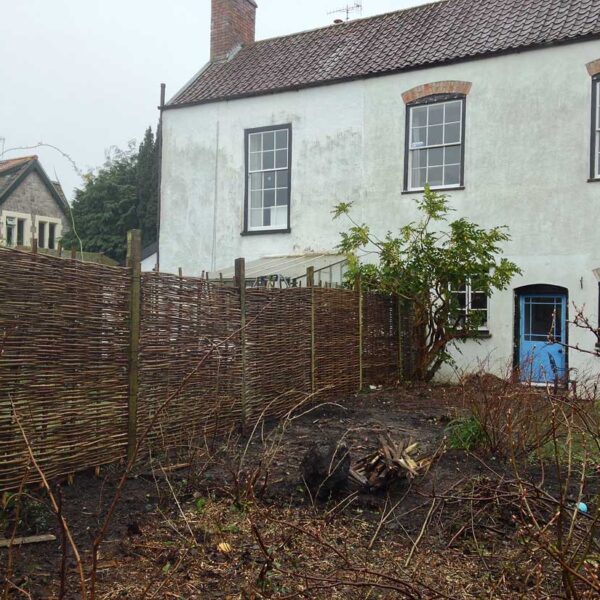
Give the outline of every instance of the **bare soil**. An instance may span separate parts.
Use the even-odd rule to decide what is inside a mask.
[[[461,412],[461,388],[416,386],[375,391],[314,408],[287,422],[285,428],[276,423],[261,424],[249,439],[243,436],[221,440],[215,449],[200,442],[196,451],[144,465],[130,479],[101,547],[96,598],[250,599],[255,598],[550,598],[557,583],[547,577],[541,586],[528,570],[511,511],[494,505],[493,515],[481,520],[483,509],[490,516],[484,491],[509,472],[490,457],[483,459],[463,451],[443,449],[446,425]],[[419,442],[421,456],[440,454],[427,475],[413,480],[404,479],[381,493],[359,493],[351,488],[325,502],[314,501],[303,484],[299,468],[305,450],[315,441],[344,439],[356,459],[377,449],[377,438],[385,430],[395,439],[410,438]],[[12,597],[60,598],[61,534],[52,515],[32,513],[19,528],[19,534],[55,532],[58,541],[13,548]],[[92,472],[77,475],[72,485],[60,485],[65,517],[88,570],[90,546],[114,492],[121,465],[104,468],[98,478]],[[69,552],[66,598],[81,598],[73,556]],[[6,573],[8,551],[0,548],[0,573]],[[40,489],[30,491],[31,497],[44,499]],[[11,531],[8,517],[5,534]],[[172,468],[190,462],[190,467]]]

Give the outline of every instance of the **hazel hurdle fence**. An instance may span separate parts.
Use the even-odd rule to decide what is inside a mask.
[[[135,230],[128,235],[128,259],[125,267],[107,266],[1,247],[0,252],[0,492],[19,487],[28,466],[26,439],[48,480],[126,459],[149,424],[156,421],[144,443],[144,450],[171,449],[188,445],[202,436],[218,436],[234,427],[249,428],[260,418],[276,418],[311,402],[333,399],[340,401],[370,385],[380,385],[403,378],[410,367],[406,308],[394,297],[348,289],[315,286],[312,269],[308,268],[305,288],[246,288],[244,259],[237,259],[233,286],[200,278],[156,272],[141,273],[141,234]],[[27,482],[37,482],[37,474],[30,469]],[[173,400],[157,415],[166,398],[174,394]]]

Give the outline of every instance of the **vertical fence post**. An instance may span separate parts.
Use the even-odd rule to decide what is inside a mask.
[[[404,380],[405,373],[404,366],[404,344],[403,333],[404,335],[403,326],[403,302],[399,295],[396,298],[397,323],[398,331],[398,365],[399,379],[400,381]]]
[[[130,313],[129,317],[130,333],[129,358],[129,384],[128,407],[128,436],[127,453],[128,461],[132,461],[137,441],[137,412],[139,377],[139,355],[141,304],[141,230],[130,230],[127,235],[127,253],[126,266],[131,269],[130,299]]]
[[[354,289],[358,296],[358,317],[359,355],[359,391],[363,390],[364,383],[363,362],[363,357],[364,313],[364,301],[362,289],[362,282],[360,273],[356,276]]]
[[[311,391],[314,395],[316,391],[316,334],[315,330],[316,320],[315,294],[314,285],[314,267],[307,267],[306,276],[306,285],[311,291],[311,332],[310,334],[311,338],[310,342],[311,346]]]
[[[247,419],[247,386],[246,371],[247,367],[246,346],[246,289],[245,262],[245,258],[239,258],[235,260],[235,268],[234,285],[239,289],[240,305],[240,338],[241,360],[241,422],[242,430],[245,430]]]

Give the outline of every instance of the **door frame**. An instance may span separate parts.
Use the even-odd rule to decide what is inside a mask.
[[[514,289],[514,319],[513,342],[513,370],[517,380],[520,380],[520,359],[521,325],[521,297],[528,295],[546,294],[553,295],[562,295],[566,297],[565,306],[564,350],[565,356],[565,376],[562,385],[568,385],[570,372],[569,367],[569,293],[568,288],[549,284],[532,284],[519,287]]]

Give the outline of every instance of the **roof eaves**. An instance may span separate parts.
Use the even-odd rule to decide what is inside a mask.
[[[33,158],[18,176],[0,196],[0,204],[2,204],[30,173],[35,170],[41,178],[44,184],[51,194],[67,218],[70,216],[70,207],[66,199],[58,193],[56,188],[43,169],[37,157]]]
[[[426,69],[434,67],[473,61],[536,50],[575,43],[579,43],[596,39],[600,39],[600,33],[573,36],[560,40],[527,45],[521,45],[496,51],[488,51],[483,53],[467,55],[462,57],[432,61],[402,68],[385,70],[339,78],[318,80],[300,84],[236,94],[232,94],[174,104],[168,104],[163,107],[164,110],[170,110],[254,97],[264,96],[349,82]],[[189,83],[195,81],[212,63],[208,63]],[[185,90],[185,85],[179,93]]]
[[[191,86],[193,82],[194,82],[203,75],[206,70],[214,63],[209,61],[193,76],[189,80],[189,81],[182,86],[161,109],[166,109],[173,106],[177,106],[171,104],[175,99]]]
[[[20,184],[35,167],[38,158],[16,165],[14,170],[20,169],[21,171],[15,179],[0,195],[0,205],[5,202],[10,195]],[[5,175],[14,171],[11,169],[7,171],[6,170]]]

